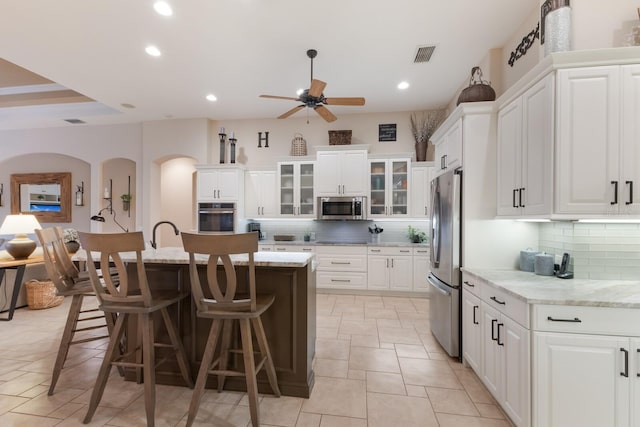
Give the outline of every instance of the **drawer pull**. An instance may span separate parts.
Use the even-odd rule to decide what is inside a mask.
[[[348,279],[331,279],[332,282],[339,282],[348,283],[351,281]]]
[[[577,318],[569,319],[562,319],[554,318],[548,315],[547,320],[552,321],[559,322],[563,322],[580,323],[582,322],[581,319]]]
[[[474,286],[475,288],[475,285],[470,283],[471,282],[465,281],[463,283],[468,286],[473,288]]]
[[[331,264],[340,265],[349,265],[352,263],[348,262],[341,262],[331,261]]]
[[[620,351],[624,353],[624,372],[620,372],[620,375],[624,377],[628,377],[629,358],[629,354],[628,350],[624,349],[625,348],[620,348]]]
[[[408,250],[401,250],[398,252],[405,253],[410,253],[410,251]]]
[[[473,324],[478,325],[479,323],[476,318],[476,313],[479,306],[475,305],[473,307]],[[640,352],[640,348],[638,351]],[[640,374],[637,375],[640,376]]]
[[[303,248],[303,251],[307,251],[308,252],[314,250],[311,248]]]
[[[491,296],[493,297],[490,297],[490,299],[497,303],[501,305],[505,305],[506,303],[507,302],[503,301],[498,300],[495,296]]]
[[[500,339],[500,327],[505,325],[502,323],[498,323],[497,326],[497,344],[500,346],[504,346],[504,342],[501,342]]]
[[[382,251],[379,249],[371,249],[371,252],[375,252],[377,253]]]
[[[497,341],[498,340],[494,333],[495,328],[494,327],[497,322],[497,319],[492,319],[492,324],[491,329],[492,327],[491,335],[492,335],[491,339],[495,341]]]

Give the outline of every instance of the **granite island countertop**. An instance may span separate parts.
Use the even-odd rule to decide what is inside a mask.
[[[410,247],[429,248],[429,243],[414,243],[407,241],[385,242],[378,242],[378,243],[358,241],[344,242],[334,241],[336,242],[322,241],[310,241],[308,242],[300,240],[288,241],[282,241],[266,240],[259,240],[259,244],[264,245],[288,245],[311,246],[354,246],[352,245],[368,246],[403,247]]]
[[[541,276],[533,273],[514,270],[498,270],[467,268],[462,268],[464,272],[484,281],[488,284],[524,301],[529,304],[548,304],[640,308],[640,281],[620,280],[566,279],[560,279],[553,276]]]
[[[256,267],[294,267],[292,268],[304,267],[311,263],[313,271],[315,268],[315,255],[311,253],[293,252],[256,252],[254,255],[254,262]],[[189,264],[189,257],[182,247],[163,247],[156,249],[147,249],[142,252],[142,257],[145,263],[174,264]],[[244,255],[235,255],[231,257],[234,263],[238,265],[246,265],[248,262],[248,256]],[[132,262],[136,261],[136,257],[135,252],[127,252],[122,254],[123,261],[128,262]],[[84,250],[79,250],[73,257],[73,261],[86,261],[87,258]],[[198,255],[196,261],[202,264],[206,264],[206,257],[203,255]]]

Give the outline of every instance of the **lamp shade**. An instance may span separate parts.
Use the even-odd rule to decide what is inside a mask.
[[[24,259],[29,257],[36,247],[36,243],[27,237],[27,233],[32,233],[37,229],[42,229],[34,215],[21,215],[7,215],[0,229],[0,234],[15,234],[15,238],[5,243],[5,247],[8,253],[16,259]]]

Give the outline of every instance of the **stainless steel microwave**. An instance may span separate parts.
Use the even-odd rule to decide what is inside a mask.
[[[367,216],[367,198],[358,196],[350,197],[339,197],[318,197],[317,218],[321,220],[365,220]]]

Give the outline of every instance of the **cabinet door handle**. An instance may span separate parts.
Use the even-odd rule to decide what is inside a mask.
[[[468,286],[473,288],[474,286],[475,288],[475,285],[467,281],[464,281],[463,283]]]
[[[425,205],[424,210],[424,214],[426,217],[427,213],[427,208]]]
[[[497,303],[501,305],[505,305],[506,303],[507,302],[503,301],[498,300],[495,296],[491,296],[493,297],[490,297],[490,299]]]
[[[629,198],[627,202],[624,203],[627,205],[633,204],[633,181],[625,181],[626,184],[629,185]]]
[[[640,355],[640,348],[638,349],[637,350],[638,355]],[[635,375],[638,377],[640,377],[640,372],[639,372]]]
[[[476,305],[474,305],[473,308],[473,324],[477,325],[480,323],[477,320],[476,316],[477,310],[480,307]],[[640,377],[640,374],[639,375]]]
[[[624,353],[624,371],[619,373],[621,374],[620,375],[624,377],[628,377],[629,358],[629,354],[628,350],[624,349],[625,348],[620,348],[620,351]]]
[[[381,252],[381,250],[379,249],[372,249],[369,251],[377,253]]]
[[[386,268],[389,268],[389,260],[387,257],[386,262]]]
[[[496,322],[497,324],[497,319],[492,319],[492,324],[491,329],[492,327],[491,336],[492,334],[491,338],[492,340],[497,341],[497,338],[494,333]]]
[[[394,268],[394,260],[392,257],[391,262],[391,268]]]
[[[498,323],[497,326],[497,344],[500,346],[504,346],[504,342],[501,342],[500,339],[500,327],[503,326],[504,328],[504,324],[502,323]]]
[[[512,207],[516,208],[519,206],[516,203],[516,194],[518,191],[518,189],[513,189],[512,194]]]
[[[550,316],[548,316],[547,319],[548,321],[561,322],[582,323],[581,319],[577,318],[578,317],[571,319],[564,319],[554,318]]]
[[[522,202],[522,194],[524,193],[525,189],[526,188],[520,188],[519,191],[519,206],[521,207],[525,207],[525,206]]]
[[[611,181],[611,185],[612,183],[614,186],[614,201],[610,202],[611,205],[614,205],[618,203],[618,181]]]

